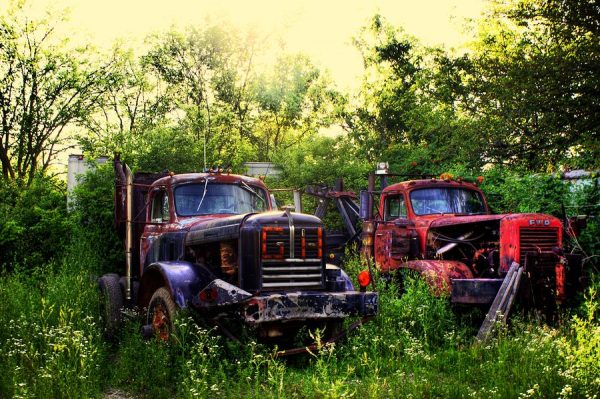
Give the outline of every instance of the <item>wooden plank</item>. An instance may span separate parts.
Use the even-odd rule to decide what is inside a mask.
[[[510,289],[511,283],[514,284],[516,271],[519,267],[519,263],[513,262],[499,290],[482,324],[476,337],[476,340],[481,342],[486,340],[493,328],[497,320],[501,307],[506,301],[508,292]]]
[[[522,275],[524,269],[523,267],[519,267],[515,281],[513,284],[512,290],[505,308],[502,312],[502,322],[505,324],[513,304],[515,298],[519,290],[520,283]]]
[[[518,271],[515,271],[510,277],[510,279],[505,292],[503,294],[499,303],[498,307],[498,311],[499,315],[501,315],[505,313],[506,305],[511,294],[515,281],[517,274],[518,276]]]

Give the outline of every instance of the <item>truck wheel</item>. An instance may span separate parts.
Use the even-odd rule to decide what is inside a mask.
[[[98,279],[98,284],[102,299],[102,315],[104,319],[105,329],[105,334],[108,339],[113,339],[119,330],[121,323],[121,309],[123,306],[123,297],[119,283],[119,276],[115,274],[107,274]]]
[[[177,312],[177,306],[173,300],[168,289],[164,287],[161,287],[156,290],[152,296],[148,308],[146,322],[147,325],[151,325],[155,336],[162,341],[168,341],[170,336],[174,329],[173,322],[175,316]]]

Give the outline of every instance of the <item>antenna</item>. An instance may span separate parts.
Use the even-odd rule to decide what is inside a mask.
[[[205,172],[207,171],[206,164],[206,130],[204,130],[203,140],[204,142],[203,148],[203,155],[204,167],[203,172]]]

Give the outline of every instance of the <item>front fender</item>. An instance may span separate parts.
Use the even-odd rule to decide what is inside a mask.
[[[448,260],[414,260],[405,262],[400,267],[418,271],[436,294],[447,294],[451,292],[452,282],[453,279],[472,279],[473,275],[470,269],[463,262]]]
[[[185,308],[188,302],[192,302],[193,296],[209,283],[216,278],[209,270],[202,266],[183,261],[165,261],[151,264],[145,270],[140,283],[140,293],[139,304],[143,307],[147,306],[154,291],[163,285],[168,288],[176,304],[181,308]]]
[[[335,265],[331,264],[326,264],[326,280],[328,291],[354,291],[354,287],[352,281],[345,271],[339,267]]]

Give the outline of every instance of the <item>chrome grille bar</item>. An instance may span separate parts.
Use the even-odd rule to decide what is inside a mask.
[[[262,288],[269,290],[288,290],[296,288],[303,288],[322,289],[324,285],[324,269],[322,260],[319,254],[323,244],[319,242],[321,235],[320,231],[321,227],[313,226],[307,227],[295,226],[290,213],[288,217],[289,225],[285,227],[277,226],[267,226],[263,228],[262,241],[262,262],[261,266]]]

